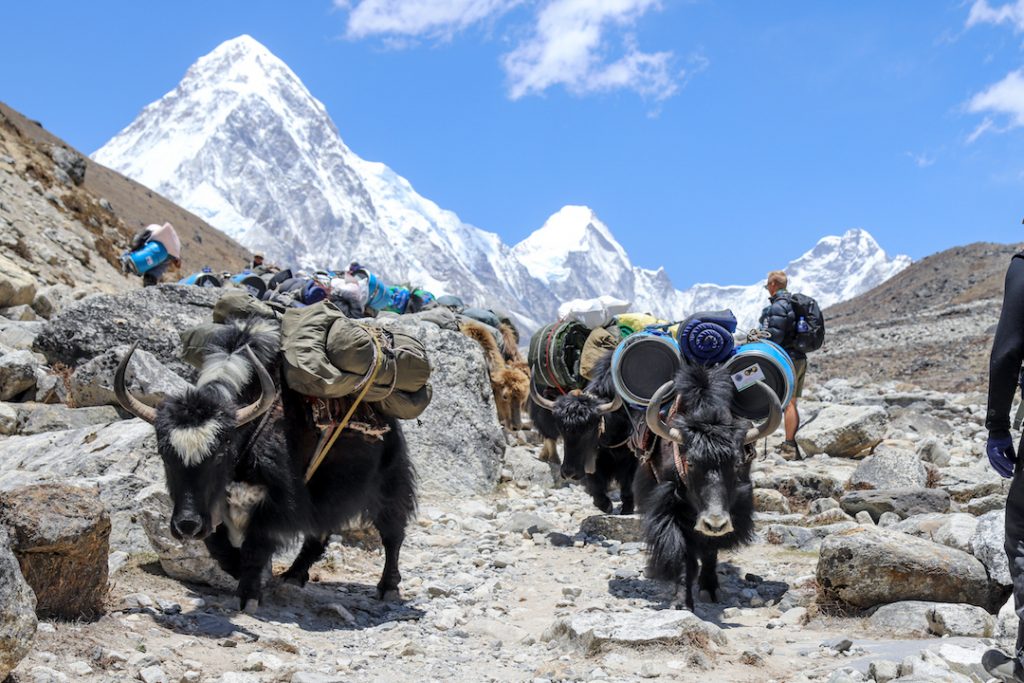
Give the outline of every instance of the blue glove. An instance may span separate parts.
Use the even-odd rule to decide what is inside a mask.
[[[989,461],[993,469],[1001,476],[1005,478],[1012,478],[1017,458],[1011,436],[997,437],[989,436],[986,448]]]

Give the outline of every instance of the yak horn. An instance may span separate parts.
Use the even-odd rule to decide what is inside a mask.
[[[151,424],[155,423],[157,413],[156,409],[144,403],[129,392],[125,385],[125,374],[130,360],[138,345],[138,341],[135,341],[121,361],[116,371],[114,379],[114,389],[116,397],[123,408],[137,417]]]
[[[250,347],[246,344],[245,351],[260,380],[261,390],[261,396],[257,401],[245,407],[238,409],[236,413],[236,425],[241,426],[261,416],[271,408],[276,400],[276,389],[272,379],[266,369],[256,356]]]
[[[766,420],[761,425],[749,428],[744,439],[744,444],[750,444],[776,431],[781,423],[783,416],[782,408],[778,397],[775,392],[761,381],[759,381],[755,384],[766,394],[769,404],[769,414]]]
[[[531,379],[530,390],[530,398],[535,404],[544,409],[549,411],[553,411],[555,406],[555,402],[542,396],[536,387],[535,380]]]
[[[599,405],[598,408],[599,413],[603,415],[617,411],[622,405],[622,398],[616,393],[615,397],[609,402]]]
[[[653,433],[662,438],[679,443],[682,443],[682,436],[678,429],[670,429],[661,416],[661,407],[671,393],[674,387],[673,382],[669,381],[662,385],[655,393],[647,407],[645,415],[647,424]]]

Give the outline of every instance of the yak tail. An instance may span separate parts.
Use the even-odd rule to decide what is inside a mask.
[[[522,362],[522,357],[519,350],[519,336],[517,330],[509,323],[503,322],[499,325],[498,329],[502,336],[504,345],[504,361],[511,363]]]
[[[647,574],[649,578],[670,581],[678,581],[684,572],[687,543],[678,517],[679,513],[676,494],[677,484],[669,480],[655,485],[644,504],[644,517],[642,529],[648,552]]]
[[[483,349],[488,370],[492,374],[497,372],[504,368],[504,361],[495,339],[487,329],[478,323],[466,322],[459,326],[463,334],[477,342]]]

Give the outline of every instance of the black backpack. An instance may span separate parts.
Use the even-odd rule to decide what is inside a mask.
[[[790,295],[790,299],[797,321],[797,327],[793,330],[792,347],[798,351],[806,353],[818,350],[823,345],[825,334],[825,323],[823,314],[817,301],[811,297],[800,293]],[[807,329],[803,331],[799,331],[801,317],[805,320]]]

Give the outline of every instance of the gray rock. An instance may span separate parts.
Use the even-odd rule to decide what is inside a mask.
[[[29,305],[24,304],[0,309],[0,316],[14,322],[32,322],[38,320],[35,312]]]
[[[833,498],[822,498],[812,501],[809,507],[809,514],[813,515],[821,513],[831,509],[839,509],[840,506],[837,500]]]
[[[902,518],[896,513],[887,511],[882,513],[877,522],[877,526],[888,527],[893,527],[901,522]],[[856,513],[860,515],[860,512]]]
[[[948,491],[952,499],[959,502],[965,502],[970,500],[995,494],[1007,494],[1009,490],[1010,480],[1002,478],[989,467],[986,458],[982,457],[978,464],[967,467],[950,467],[940,470],[941,475],[938,482],[938,487]]]
[[[1005,510],[989,512],[979,518],[975,532],[970,541],[975,556],[984,564],[993,580],[1004,586],[1012,586],[1012,581],[1009,571],[1008,560],[1004,550],[1005,530]]]
[[[938,636],[989,637],[994,636],[995,620],[985,609],[972,605],[936,605],[928,612],[929,628],[930,632]]]
[[[140,492],[137,498],[138,517],[153,548],[158,556],[161,567],[168,576],[177,580],[214,586],[226,590],[233,590],[237,585],[237,581],[223,571],[211,557],[204,543],[200,541],[186,541],[175,539],[170,532],[170,519],[173,505],[169,496],[161,485],[155,485]]]
[[[149,352],[188,380],[194,376],[194,370],[179,359],[180,332],[211,320],[213,306],[225,290],[173,285],[160,285],[115,295],[102,294],[90,296],[67,306],[44,325],[33,347],[45,355],[51,364],[58,362],[73,368],[114,348],[140,342],[139,348]]]
[[[115,409],[110,407],[70,408],[60,404],[33,403],[0,403],[0,414],[7,410],[11,411],[15,418],[15,423],[7,432],[0,418],[0,434],[16,434],[27,435],[72,429],[79,429],[95,425],[109,424],[121,420]]]
[[[782,493],[773,489],[754,488],[753,492],[754,498],[754,509],[759,512],[778,512],[784,514],[790,514],[790,506],[788,501]]]
[[[794,549],[806,551],[814,551],[818,549],[824,539],[833,534],[856,527],[858,523],[852,521],[842,522],[810,528],[777,524],[770,525],[763,530],[762,534],[766,541],[772,544]]]
[[[498,421],[493,399],[493,392],[479,347],[465,335],[441,329],[427,322],[406,322],[399,318],[384,318],[378,323],[386,327],[398,327],[424,341],[432,368],[430,382],[433,387],[433,397],[430,405],[418,419],[403,421],[403,428],[418,475],[420,494],[444,496],[490,493],[497,485],[506,446],[504,433]]]
[[[875,523],[868,512],[862,510],[856,514],[856,523],[864,525],[872,525]]]
[[[110,518],[93,490],[60,484],[39,484],[3,492],[0,496],[0,520],[11,530],[11,548],[18,560],[24,577],[37,596],[36,612],[41,616],[68,619],[93,618],[103,612],[108,588],[108,569]]]
[[[0,435],[12,435],[17,433],[19,422],[19,414],[16,407],[17,404],[13,404],[0,402]]]
[[[543,533],[550,532],[553,528],[552,522],[534,513],[526,512],[519,512],[512,515],[503,525],[503,529],[514,532]]]
[[[512,480],[519,484],[527,486],[534,485],[545,487],[550,487],[558,481],[558,466],[539,460],[536,456],[536,449],[521,446],[506,449],[504,461],[505,467],[510,470]]]
[[[922,462],[913,451],[907,451],[890,448],[883,450],[884,442],[875,453],[860,463],[850,480],[850,486],[855,489],[892,489],[916,487],[924,487],[927,482],[927,472]]]
[[[28,304],[32,303],[36,290],[35,278],[6,256],[0,255],[0,308]]]
[[[917,451],[918,456],[922,461],[930,463],[938,467],[947,467],[951,461],[951,456],[947,448],[937,438],[929,438],[921,441],[918,446]]]
[[[881,442],[884,436],[887,416],[885,409],[879,406],[857,406],[832,404],[824,406],[813,422],[808,424],[798,432],[797,441],[801,449],[808,455],[824,453],[834,457],[853,457]]]
[[[929,614],[938,603],[927,601],[902,601],[880,606],[869,616],[869,622],[872,632],[888,633],[902,638],[925,637],[930,635]]]
[[[988,680],[989,676],[981,664],[982,656],[989,647],[982,642],[972,647],[965,647],[958,644],[944,643],[937,649],[937,654],[953,672],[965,676],[974,681],[981,680]]]
[[[897,662],[885,660],[872,662],[869,666],[869,677],[877,683],[887,683],[899,677],[899,665]]]
[[[820,599],[861,608],[909,600],[923,600],[971,604],[988,607],[993,597],[986,570],[978,560],[964,552],[884,528],[859,526],[830,536],[822,543],[817,570]]]
[[[595,515],[586,518],[581,525],[581,532],[591,536],[599,536],[620,541],[624,543],[635,542],[643,542],[641,527],[641,517],[637,515]]]
[[[67,148],[52,144],[49,148],[49,155],[54,162],[55,166],[63,171],[75,185],[81,185],[84,181],[86,170],[86,161],[83,156]]]
[[[114,374],[121,360],[129,350],[129,346],[116,346],[79,366],[70,379],[71,399],[77,407],[100,406],[114,406],[119,405],[113,389]],[[189,385],[151,354],[142,350],[137,350],[130,361],[126,374],[126,384],[132,393],[150,405],[156,405],[169,395],[181,395]]]
[[[5,680],[8,675],[29,652],[37,628],[36,605],[35,595],[23,577],[17,560],[9,547],[10,541],[6,529],[0,524],[0,680]]]
[[[821,498],[827,498],[841,495],[849,475],[845,470],[826,466],[813,460],[774,466],[769,469],[760,469],[752,474],[752,481],[756,488],[775,489],[791,500],[803,500],[808,502]]]
[[[337,674],[328,674],[313,672],[300,671],[292,674],[290,679],[290,683],[347,683],[350,679]]]
[[[14,350],[0,355],[0,401],[7,401],[14,398],[35,386],[36,372],[40,364],[32,352],[24,350]]]
[[[45,319],[49,319],[60,311],[65,305],[73,300],[71,288],[64,284],[59,284],[40,288],[37,292],[31,304],[34,311],[41,317]]]
[[[980,520],[970,514],[962,513],[955,513],[933,534],[933,541],[973,554],[973,538]]]
[[[569,619],[556,622],[551,629],[555,638],[561,638],[589,653],[600,652],[605,646],[618,645],[637,647],[660,645],[674,646],[703,639],[722,645],[727,643],[725,634],[718,626],[702,620],[691,612],[675,610],[611,613],[598,610],[588,610],[574,614]]]
[[[0,346],[5,346],[15,350],[31,350],[34,341],[44,323],[37,321],[16,321],[0,318]]]
[[[1005,509],[1007,494],[997,493],[982,497],[971,499],[964,507],[967,513],[976,516],[981,516],[987,513]]]
[[[841,509],[836,507],[817,514],[811,515],[802,520],[801,525],[808,527],[818,527],[841,523],[846,523],[855,522],[854,518]]]
[[[935,512],[944,513],[949,511],[950,505],[949,494],[940,489],[904,488],[902,489],[862,491],[853,491],[841,497],[840,504],[843,510],[852,515],[863,510],[868,511],[876,522],[884,512],[894,512],[904,519],[911,516]]]

